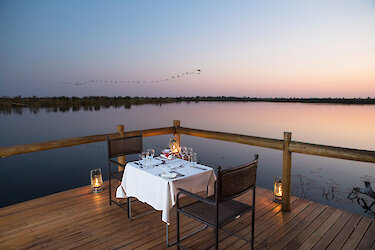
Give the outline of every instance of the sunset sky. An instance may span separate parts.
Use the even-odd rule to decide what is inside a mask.
[[[375,97],[375,0],[287,0],[221,1],[215,0],[151,1],[44,0],[0,0],[0,96],[85,96],[94,95],[117,96],[211,96],[222,95],[266,97]],[[114,81],[125,81],[125,83],[108,83],[98,82],[77,86],[61,82],[81,82],[92,79]],[[164,79],[201,69],[201,74],[186,75],[174,80],[161,83],[149,83],[154,80]],[[127,81],[141,81],[141,83],[127,83]]]

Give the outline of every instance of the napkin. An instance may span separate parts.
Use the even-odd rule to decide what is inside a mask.
[[[160,157],[171,160],[172,159],[172,155],[170,155],[167,157],[166,155],[162,154],[161,153]]]
[[[169,172],[162,172],[160,176],[164,178],[175,178],[177,175],[177,173],[171,172],[173,173]]]

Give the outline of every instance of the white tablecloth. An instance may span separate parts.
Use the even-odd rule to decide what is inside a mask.
[[[192,163],[179,159],[171,160],[164,164],[160,164],[162,160],[153,159],[152,162],[153,167],[141,167],[138,161],[127,163],[125,169],[121,185],[117,188],[116,197],[118,198],[135,197],[140,201],[147,203],[157,210],[162,210],[162,220],[167,223],[169,223],[169,213],[171,208],[175,205],[178,191],[177,189],[181,188],[189,191],[195,193],[208,190],[209,195],[213,194],[213,188],[216,177],[212,168],[198,164],[195,166],[204,169],[200,169],[191,167]],[[178,173],[182,175],[171,179],[161,177],[160,175],[163,171],[164,168]],[[184,167],[180,167],[182,163]]]

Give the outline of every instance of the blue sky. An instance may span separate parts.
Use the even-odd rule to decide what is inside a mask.
[[[19,1],[1,0],[0,5],[0,95],[47,96],[125,95],[136,96],[175,96],[224,95],[274,97],[375,97],[375,16],[375,2],[358,0],[326,1],[287,1],[272,0],[264,1],[144,1],[47,0]],[[148,83],[92,83],[79,86],[64,84],[60,82],[81,82],[92,79],[120,81],[139,80]],[[169,78],[174,75],[199,69],[203,70],[201,74],[185,76],[171,82],[149,83],[153,80]]]

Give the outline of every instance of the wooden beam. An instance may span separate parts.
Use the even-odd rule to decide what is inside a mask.
[[[282,182],[282,211],[285,212],[290,212],[290,207],[291,187],[291,153],[289,150],[289,145],[291,141],[291,133],[289,132],[284,132],[283,154],[283,161]]]
[[[178,133],[194,136],[212,139],[214,139],[233,142],[268,148],[283,150],[283,140],[265,138],[245,135],[236,134],[228,133],[218,132],[203,130],[180,127],[176,129]]]
[[[291,141],[288,149],[292,152],[306,154],[335,158],[342,159],[358,161],[366,162],[375,163],[375,151],[362,150],[349,148],[330,146],[300,142]]]
[[[322,156],[333,158],[375,163],[375,151],[372,151],[330,146],[316,144],[312,144],[301,142],[291,141],[289,147],[290,152]],[[220,132],[211,131],[188,128],[180,127],[176,129],[178,133],[205,138],[227,141],[244,144],[262,147],[280,150],[283,150],[283,140],[274,139],[259,137],[244,135]]]
[[[174,135],[176,139],[176,143],[177,142],[179,147],[181,146],[180,141],[180,133],[177,132],[177,130],[180,126],[180,120],[174,120],[173,122],[173,126],[175,130]]]
[[[120,137],[124,137],[125,136],[124,133],[124,125],[122,124],[118,124],[117,127],[117,131]],[[124,156],[119,156],[118,158],[118,162],[121,164],[125,165],[126,163],[126,157]],[[120,166],[118,166],[118,171],[120,172],[124,170],[124,167]]]
[[[144,137],[177,133],[200,137],[220,140],[256,146],[274,149],[283,150],[283,140],[236,134],[195,129],[177,126],[175,127],[170,127],[133,131],[124,133],[125,136],[129,136],[138,135],[141,131]],[[375,163],[375,151],[362,150],[322,145],[291,141],[289,147],[289,151],[298,153],[322,156],[333,158]],[[71,138],[30,144],[5,147],[0,147],[0,157],[5,157],[13,155],[51,149],[58,148],[67,147],[89,143],[105,141],[107,136],[114,138],[120,137],[118,133],[109,134],[97,135]]]
[[[0,148],[0,157],[2,158],[14,155],[33,152],[52,149],[58,148],[69,147],[83,144],[92,143],[103,141],[106,141],[107,137],[112,138],[118,138],[120,133],[111,133],[109,134],[93,135],[89,136],[69,138],[36,143],[3,147]],[[161,128],[141,130],[128,132],[123,133],[126,136],[130,136],[137,135],[142,132],[143,137],[154,136],[174,133],[174,127],[164,127],[166,128]]]

